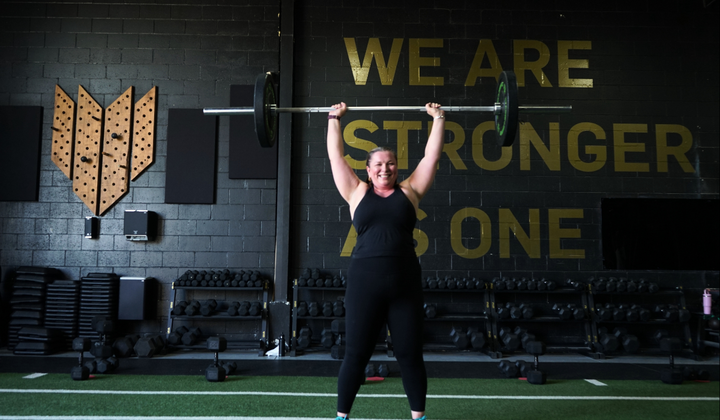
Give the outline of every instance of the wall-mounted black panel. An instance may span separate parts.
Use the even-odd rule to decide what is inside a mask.
[[[618,199],[602,199],[602,235],[604,266],[609,269],[632,270],[720,270],[720,217],[720,200],[692,199]]]
[[[43,108],[39,106],[0,106],[0,156],[0,201],[38,201],[42,119]]]
[[[250,115],[230,116],[229,137],[229,179],[275,179],[277,175],[277,143],[271,148],[262,148],[256,138],[255,130],[254,117]],[[230,95],[230,107],[252,107],[254,103],[254,85],[232,85]]]
[[[215,194],[217,163],[217,116],[204,116],[202,109],[168,109],[167,158],[165,198],[165,203],[186,204],[213,204],[215,200]]]

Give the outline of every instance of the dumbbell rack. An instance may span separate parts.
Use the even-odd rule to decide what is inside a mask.
[[[476,305],[480,297],[482,297],[482,304],[484,312],[461,313],[453,312],[444,312],[432,318],[425,318],[425,323],[433,323],[440,322],[453,324],[458,323],[464,326],[470,323],[474,324],[469,326],[480,326],[479,331],[483,332],[487,338],[487,345],[481,351],[494,359],[502,357],[498,351],[498,347],[492,338],[494,326],[491,319],[488,315],[490,308],[491,294],[489,289],[486,287],[482,289],[462,289],[436,288],[434,289],[424,288],[422,292],[426,295],[433,295],[440,296],[450,294],[459,294],[473,296],[469,299]],[[426,350],[434,351],[457,350],[457,347],[451,344],[425,343],[424,348]],[[427,303],[442,304],[439,302],[430,302],[426,299]]]
[[[298,349],[298,338],[299,330],[298,326],[299,322],[305,322],[306,324],[312,321],[322,321],[323,324],[329,324],[333,320],[345,317],[329,316],[298,316],[297,310],[300,299],[301,290],[311,293],[323,293],[323,297],[326,292],[337,295],[337,293],[345,294],[346,287],[305,286],[300,286],[297,279],[293,279],[293,302],[291,324],[292,334],[288,356],[295,357],[304,354],[304,349]],[[322,299],[317,302],[323,301],[328,299]]]
[[[606,326],[610,331],[610,327],[623,327],[642,326],[629,331],[634,333],[640,338],[640,342],[644,344],[656,342],[649,335],[657,329],[671,329],[676,333],[671,336],[681,336],[684,347],[695,350],[692,339],[689,321],[683,322],[669,322],[664,319],[655,317],[647,321],[630,321],[602,320],[598,313],[605,303],[622,304],[637,304],[652,310],[651,305],[664,304],[675,304],[681,309],[686,309],[686,303],[682,286],[671,289],[662,289],[653,293],[643,292],[615,292],[597,291],[590,283],[588,295],[588,301],[593,321],[593,342],[596,347],[600,348],[598,337],[600,328]],[[647,352],[659,352],[659,344],[655,347],[642,346],[640,351]],[[697,360],[698,356],[693,353],[690,357]]]
[[[167,335],[172,334],[174,321],[178,320],[187,321],[252,321],[261,321],[261,337],[259,342],[254,340],[248,341],[228,341],[228,349],[244,349],[259,348],[258,356],[263,357],[268,347],[268,313],[269,291],[270,283],[265,280],[262,287],[208,287],[176,286],[173,281],[171,291],[167,325]],[[216,314],[209,316],[200,316],[172,315],[172,310],[178,300],[178,292],[182,293],[184,298],[187,293],[197,291],[224,293],[238,293],[249,292],[259,294],[261,293],[263,306],[261,315],[255,316],[237,316],[221,315],[217,314],[222,312],[227,309],[228,302],[218,301],[218,306],[215,311]],[[206,347],[204,343],[191,346],[175,346],[179,348],[205,349]]]
[[[548,351],[561,352],[576,352],[594,358],[603,358],[597,353],[592,345],[593,331],[592,319],[589,314],[589,303],[586,291],[569,287],[559,286],[553,290],[496,290],[493,283],[488,283],[490,313],[492,317],[492,341],[497,348],[497,352],[507,351],[499,337],[500,324],[506,323],[516,325],[521,324],[580,324],[584,330],[584,337],[571,335],[567,337],[568,342],[556,343],[546,343]],[[528,299],[517,300],[517,304],[524,303],[531,304],[536,315],[528,319],[499,319],[498,308],[511,300],[511,296],[517,298],[517,295],[522,295]],[[568,301],[563,304],[574,304],[585,312],[584,319],[562,319],[553,314],[551,307],[560,301],[549,297],[565,296]],[[500,297],[508,297],[500,302]],[[534,333],[529,327],[527,332]],[[577,341],[569,342],[573,339]]]

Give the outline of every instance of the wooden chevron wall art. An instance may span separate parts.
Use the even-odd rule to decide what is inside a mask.
[[[56,84],[55,94],[51,158],[53,162],[73,183],[73,191],[95,215],[103,215],[128,192],[130,179],[135,181],[154,161],[158,87],[154,87],[133,105],[134,88],[130,87],[104,110],[82,86],[78,86],[78,99],[77,103]]]

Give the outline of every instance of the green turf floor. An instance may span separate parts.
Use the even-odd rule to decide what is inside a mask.
[[[25,374],[3,373],[0,377],[0,419],[16,416],[120,416],[137,417],[150,416],[195,417],[334,418],[336,381],[332,378],[312,377],[251,377],[231,376],[223,383],[209,383],[201,376],[182,376],[100,375],[86,381],[73,381],[68,374],[50,374],[32,379],[24,379]],[[667,385],[657,381],[602,381],[608,386],[598,386],[582,380],[550,381],[545,386],[534,386],[517,379],[496,380],[488,379],[429,379],[427,411],[429,419],[594,419],[719,419],[720,415],[720,388],[717,383],[686,382],[681,385]],[[362,386],[351,416],[355,419],[408,419],[409,412],[400,378],[387,378],[383,381]]]

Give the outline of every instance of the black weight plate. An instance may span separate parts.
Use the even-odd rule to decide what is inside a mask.
[[[514,73],[510,71],[503,71],[500,76],[496,96],[496,102],[501,104],[501,112],[495,115],[495,125],[497,140],[499,145],[504,147],[512,145],[517,134],[518,124],[518,93],[516,77]]]
[[[257,77],[254,90],[254,109],[255,129],[257,138],[261,146],[267,148],[273,146],[276,139],[278,123],[278,117],[276,112],[270,110],[271,107],[277,104],[275,88],[272,73],[268,72]]]

